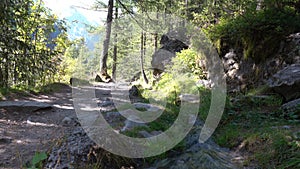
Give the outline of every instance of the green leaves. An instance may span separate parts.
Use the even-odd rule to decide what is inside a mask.
[[[28,168],[26,169],[37,169],[42,168],[42,162],[47,159],[47,154],[44,152],[36,152],[33,158],[32,157],[31,166]]]
[[[275,2],[282,5],[276,6],[272,0],[267,1],[265,6],[259,10],[253,7],[253,3],[249,3],[249,5],[245,8],[246,10],[234,17],[228,17],[230,18],[223,17],[218,24],[209,29],[208,33],[212,40],[216,42],[221,40],[231,48],[242,48],[244,51],[244,56],[254,59],[258,63],[269,57],[272,57],[278,50],[281,40],[288,35],[300,29],[300,15],[293,9],[284,7],[284,2],[280,0]]]
[[[35,87],[41,85],[43,85],[50,81],[56,72],[57,66],[59,63],[59,54],[63,52],[67,45],[67,36],[65,30],[65,23],[57,20],[57,16],[51,14],[49,10],[43,6],[42,1],[24,0],[20,3],[16,0],[9,1],[6,1],[0,4],[0,25],[1,23],[0,31],[1,35],[0,40],[0,58],[5,58],[6,62],[0,62],[0,87],[27,86]],[[54,36],[52,32],[57,32],[59,36]],[[58,62],[53,62],[55,60]]]

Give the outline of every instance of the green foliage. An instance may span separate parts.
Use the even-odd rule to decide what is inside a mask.
[[[180,73],[191,73],[197,76],[199,76],[199,78],[205,78],[204,72],[201,67],[200,69],[199,62],[204,59],[202,56],[198,55],[194,50],[190,49],[185,49],[187,50],[182,50],[181,52],[177,53],[175,58],[173,59],[172,60],[173,65],[169,67],[168,70],[175,73],[175,72]]]
[[[24,0],[20,2],[17,0],[12,0],[10,1],[1,1],[0,6],[0,25],[1,23],[0,31],[1,35],[0,40],[0,87],[25,86],[35,87],[43,85],[54,80],[54,76],[58,70],[57,67],[61,62],[60,55],[65,49],[68,44],[65,25],[64,21],[58,20],[56,16],[50,13],[48,9],[44,7],[42,1]],[[52,40],[50,36],[52,32],[57,31],[57,28],[60,32],[57,37]]]
[[[159,81],[153,86],[153,90],[157,92],[144,91],[143,94],[144,97],[149,98],[150,97],[158,99],[162,99],[166,98],[170,102],[175,103],[178,99],[180,93],[184,91],[186,93],[193,93],[198,92],[198,88],[195,83],[197,79],[206,77],[205,76],[202,69],[198,65],[198,61],[202,58],[196,52],[190,49],[188,49],[176,54],[176,57],[172,59],[172,64],[166,67],[166,73],[163,73]]]
[[[26,169],[38,169],[43,168],[43,161],[47,159],[47,154],[44,152],[36,152],[31,161],[31,166]]]
[[[281,100],[276,96],[265,97],[245,96],[243,97],[238,97],[233,100],[232,104],[227,104],[223,118],[219,126],[216,131],[214,138],[219,145],[231,148],[238,148],[239,151],[248,153],[249,157],[245,160],[245,165],[252,163],[257,163],[260,168],[297,168],[299,164],[299,160],[300,155],[299,152],[300,148],[299,143],[299,137],[295,136],[295,130],[293,129],[299,128],[299,124],[288,121],[282,116],[282,112],[278,110],[281,104]]]
[[[62,61],[58,68],[59,71],[58,72],[55,76],[55,80],[56,78],[58,82],[69,83],[69,81],[75,71],[77,63],[77,59],[75,59],[66,55],[65,55],[63,56],[62,57]]]
[[[265,59],[274,55],[278,50],[281,40],[288,35],[300,29],[300,18],[299,13],[296,13],[295,10],[287,6],[281,8],[277,7],[273,7],[265,8],[262,10],[249,10],[244,13],[232,18],[221,18],[219,24],[212,28],[209,32],[210,37],[215,41],[221,40],[222,45],[226,45],[235,48],[242,46],[244,52],[244,56],[252,58],[257,62],[263,61]]]

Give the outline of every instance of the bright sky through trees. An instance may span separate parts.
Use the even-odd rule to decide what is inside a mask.
[[[89,10],[81,9],[83,8],[78,8],[78,6],[86,8],[88,8],[93,5],[93,3],[97,0],[44,0],[46,6],[50,8],[54,13],[58,15],[61,19],[71,17],[73,15],[78,12],[86,18],[90,23],[95,24],[100,24],[106,17],[106,13],[104,12],[98,12]],[[107,0],[100,0],[106,3]]]

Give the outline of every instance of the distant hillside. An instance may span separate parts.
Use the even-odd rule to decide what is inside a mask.
[[[73,40],[77,38],[84,37],[87,44],[86,44],[89,50],[93,50],[94,48],[94,44],[97,42],[99,42],[100,36],[101,35],[93,35],[89,33],[88,34],[87,28],[90,24],[92,26],[96,26],[100,25],[94,22],[94,23],[89,22],[87,18],[75,9],[74,9],[71,16],[66,18],[67,21],[69,26],[68,31],[69,37],[72,41]]]

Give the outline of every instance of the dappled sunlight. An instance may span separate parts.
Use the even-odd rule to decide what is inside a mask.
[[[72,109],[74,109],[73,105],[70,104],[66,105],[61,105],[55,104],[52,106],[60,109],[74,110]]]
[[[1,137],[0,150],[1,168],[4,164],[9,166],[19,164],[22,160],[25,164],[33,156],[36,151],[47,151],[49,144],[53,144],[54,138],[58,138],[64,133],[60,133],[61,127],[55,124],[48,123],[34,122],[28,120],[26,121],[21,121],[17,122],[12,119],[0,119],[0,139]]]
[[[51,127],[59,127],[57,125],[53,124],[49,124],[37,122],[32,122],[28,120],[26,122],[22,122],[25,123],[29,125],[36,126]]]
[[[0,140],[0,168],[134,168],[222,168],[226,169],[249,168],[299,168],[300,132],[300,87],[300,0],[279,0],[217,1],[189,0],[180,1],[152,0],[135,1],[109,0],[25,0],[5,0],[0,6]]]

